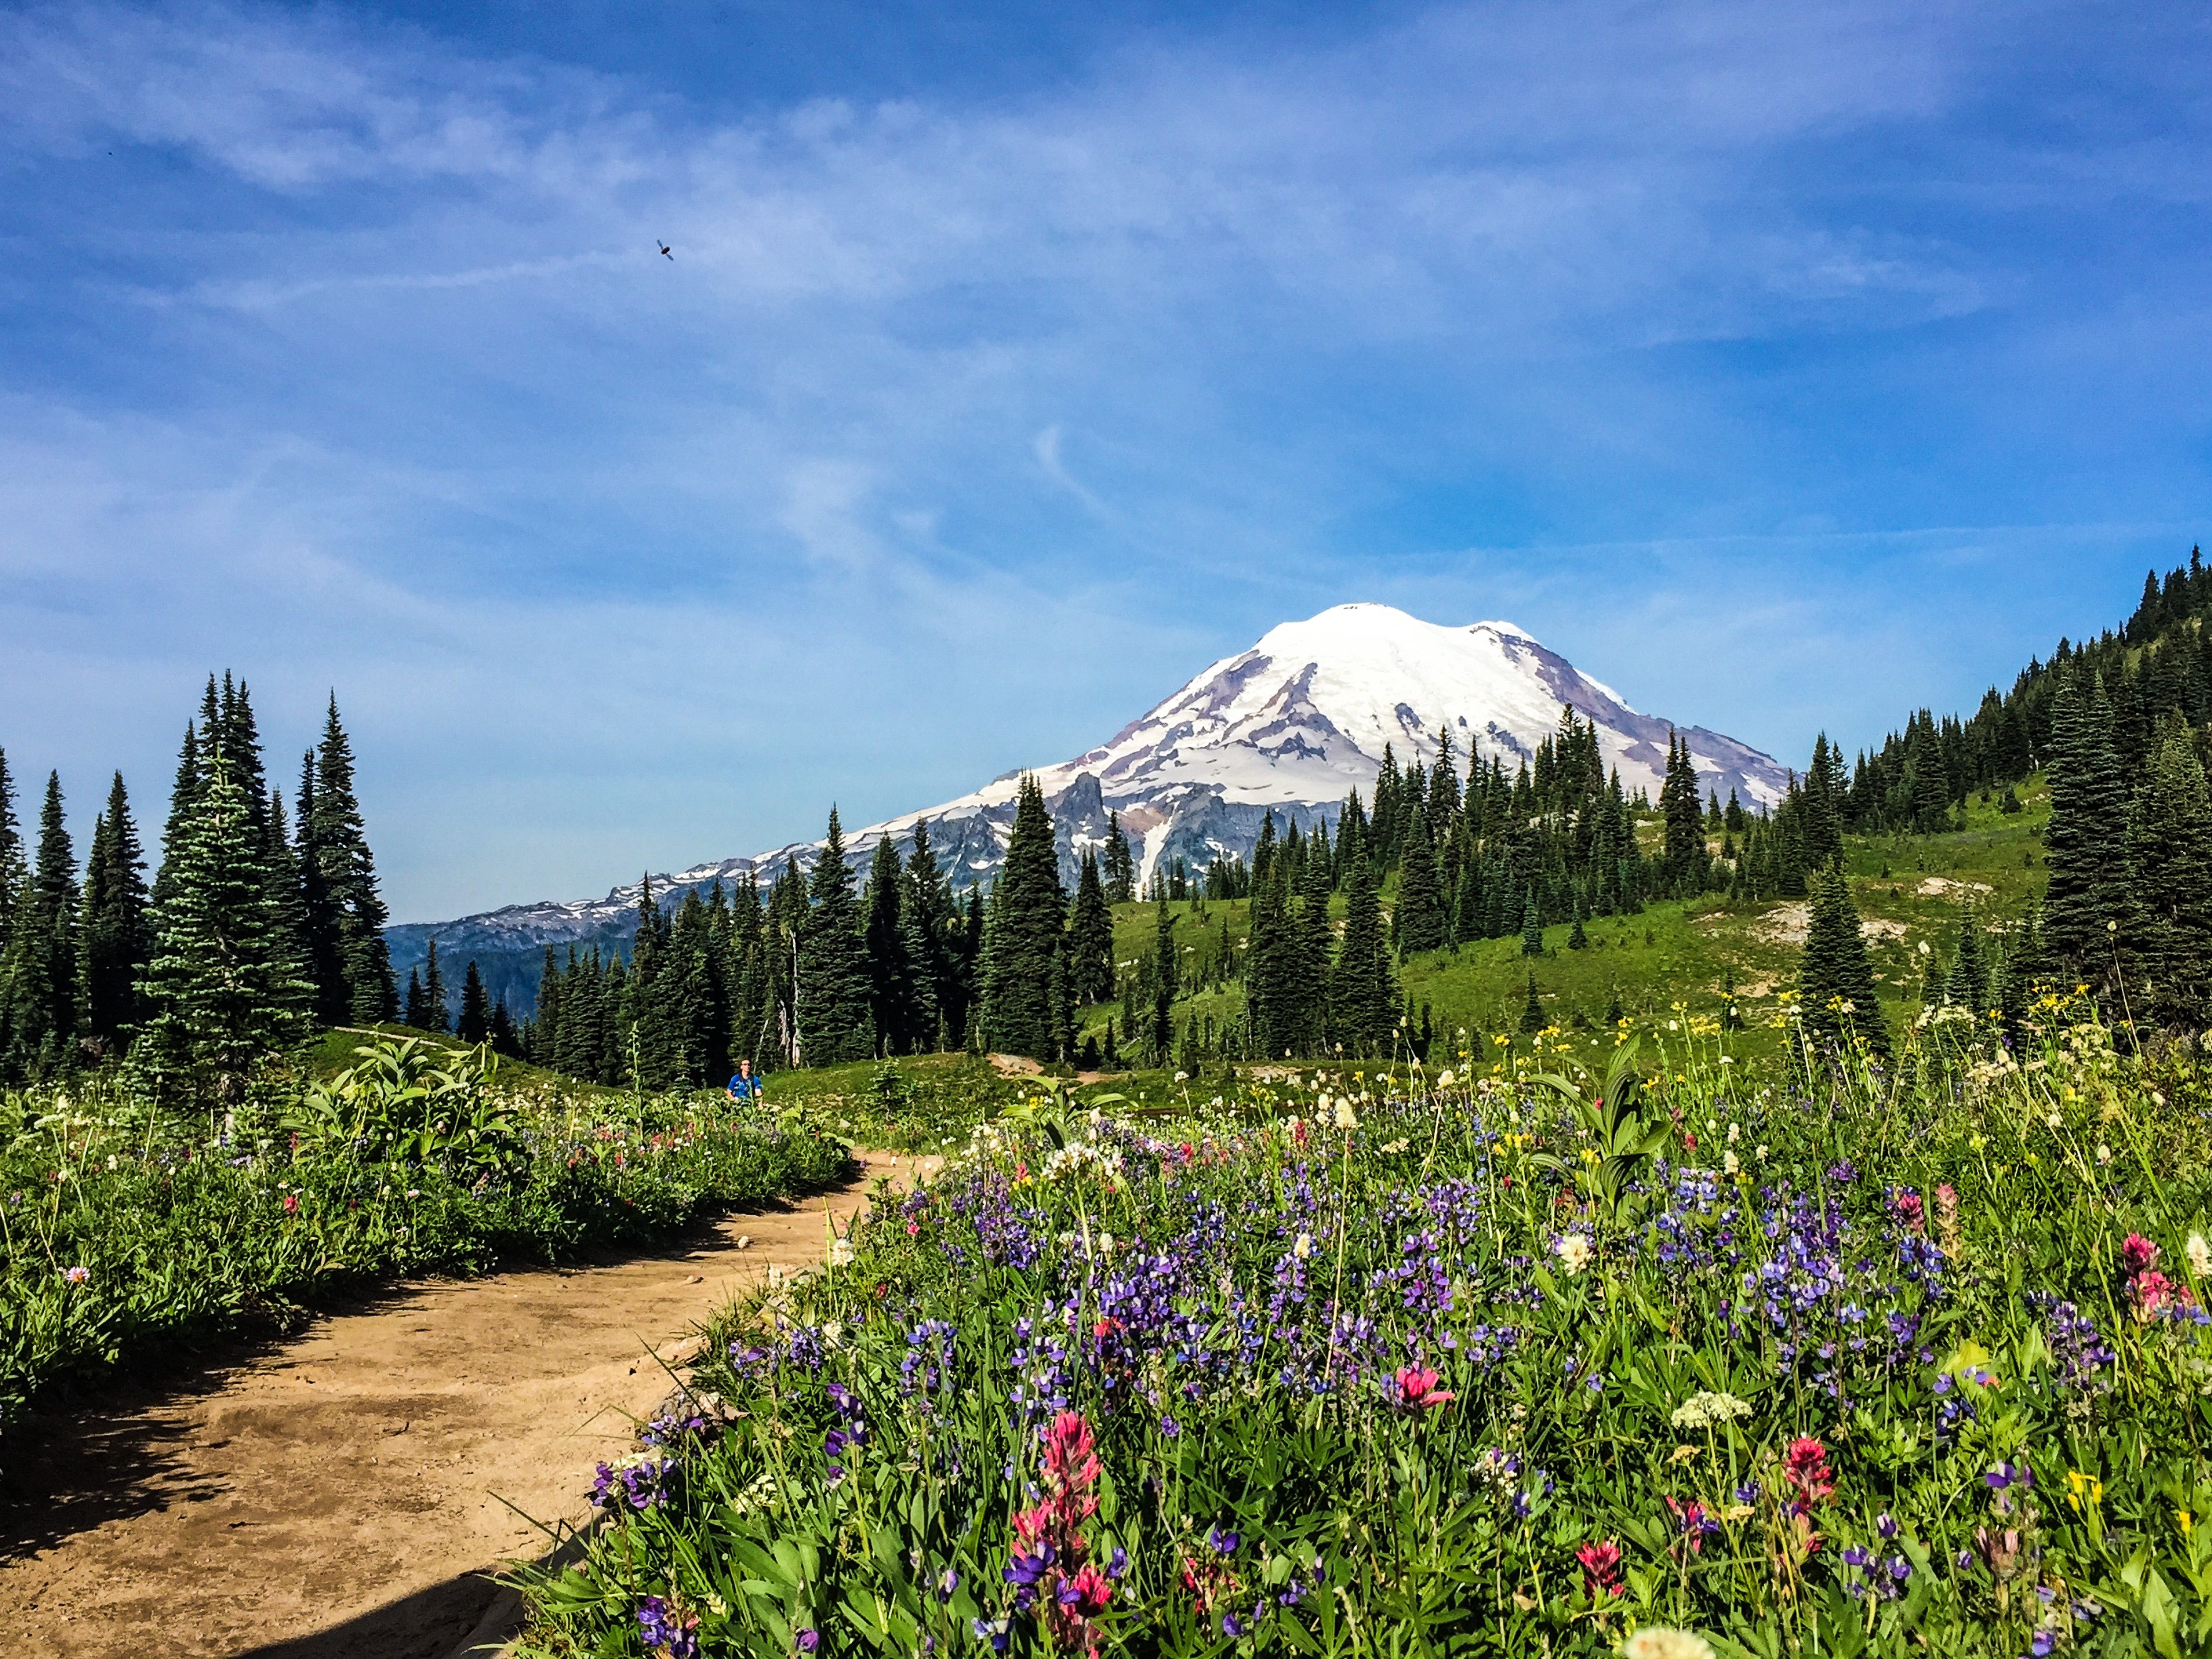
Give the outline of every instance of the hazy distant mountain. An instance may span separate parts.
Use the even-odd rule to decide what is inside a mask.
[[[1514,763],[1531,756],[1569,706],[1595,726],[1602,751],[1628,791],[1658,796],[1670,729],[1690,744],[1702,787],[1755,807],[1780,800],[1789,775],[1772,758],[1723,734],[1643,714],[1510,622],[1435,625],[1386,605],[1353,603],[1273,629],[1250,649],[1216,663],[1097,748],[1036,772],[1054,815],[1071,888],[1080,850],[1103,842],[1109,810],[1118,810],[1143,873],[1178,855],[1197,868],[1218,855],[1249,856],[1265,813],[1332,824],[1349,790],[1371,791],[1387,744],[1399,761],[1434,761],[1440,729],[1449,729],[1462,778],[1471,751]],[[471,957],[519,1013],[532,1006],[543,945],[627,944],[639,890],[635,883],[596,900],[516,905],[443,923],[400,925],[389,930],[395,967],[404,976],[434,934],[453,984]],[[999,866],[1014,812],[1018,768],[969,794],[848,833],[848,858],[861,866],[885,835],[908,851],[916,820],[927,821],[933,846],[957,889],[988,880]],[[809,841],[653,878],[656,891],[672,902],[688,888],[754,875],[765,885],[794,858],[810,861],[818,843]]]

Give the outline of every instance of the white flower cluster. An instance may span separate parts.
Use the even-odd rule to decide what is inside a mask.
[[[830,1261],[834,1267],[842,1267],[852,1266],[855,1258],[855,1250],[849,1238],[840,1237],[834,1240],[830,1250]]]
[[[1670,1421],[1677,1429],[1692,1430],[1718,1425],[1750,1414],[1752,1408],[1747,1401],[1726,1393],[1701,1390],[1690,1397],[1671,1414]]]
[[[1589,1235],[1576,1232],[1561,1235],[1554,1240],[1553,1248],[1570,1277],[1577,1274],[1587,1267],[1594,1253],[1594,1247]]]
[[[1692,1631],[1649,1625],[1635,1632],[1626,1641],[1621,1650],[1625,1659],[1715,1659],[1715,1650],[1705,1638]]]
[[[1120,1154],[1102,1150],[1093,1142],[1072,1142],[1053,1152],[1042,1165],[1042,1178],[1048,1182],[1064,1175],[1080,1175],[1087,1170],[1109,1185],[1119,1185],[1121,1179],[1121,1161]]]

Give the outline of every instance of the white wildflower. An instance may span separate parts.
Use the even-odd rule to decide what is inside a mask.
[[[1569,1233],[1559,1236],[1554,1242],[1553,1248],[1567,1273],[1571,1276],[1577,1274],[1587,1266],[1593,1254],[1593,1247],[1588,1236],[1581,1233]]]
[[[1741,1125],[1732,1122],[1728,1126],[1727,1137],[1728,1144],[1731,1146],[1739,1144],[1741,1138]]]
[[[2100,1143],[2096,1146],[2094,1156],[2099,1165],[2102,1166],[2110,1164],[2112,1154],[2107,1145]]]
[[[842,1322],[833,1320],[824,1323],[821,1329],[823,1340],[833,1348],[842,1345],[845,1328]]]
[[[2186,1241],[2183,1249],[2193,1273],[2200,1281],[2212,1276],[2212,1245],[2209,1245],[2202,1232],[2191,1232]]]
[[[1447,1068],[1439,1076],[1437,1082],[1438,1088],[1451,1088],[1455,1081],[1455,1072]]]
[[[1769,1148],[1765,1144],[1762,1143],[1754,1149],[1754,1158],[1763,1163],[1768,1156]]]
[[[740,1235],[734,1240],[734,1249],[742,1251],[752,1248],[753,1241],[750,1235]]]
[[[833,1266],[842,1267],[851,1266],[855,1259],[854,1249],[848,1237],[838,1237],[832,1243],[830,1253],[830,1259]]]
[[[1715,1659],[1715,1650],[1705,1638],[1693,1632],[1665,1626],[1651,1626],[1641,1628],[1630,1636],[1622,1647],[1623,1659]]]
[[[1115,1247],[1116,1243],[1115,1236],[1109,1231],[1102,1231],[1097,1237],[1097,1249],[1103,1252],[1110,1253]]]
[[[1293,1243],[1292,1253],[1296,1258],[1302,1261],[1310,1259],[1315,1251],[1315,1241],[1311,1233],[1301,1232]]]
[[[1724,1151],[1723,1160],[1723,1171],[1730,1179],[1740,1174],[1741,1167],[1738,1156],[1733,1150]]]
[[[1334,1127],[1340,1130],[1348,1133],[1357,1128],[1358,1121],[1350,1099],[1340,1097],[1335,1102],[1334,1110]]]
[[[1750,1414],[1752,1408],[1747,1402],[1728,1393],[1700,1390],[1675,1409],[1669,1419],[1676,1428],[1686,1431],[1717,1425]]]
[[[1384,1154],[1394,1154],[1401,1153],[1408,1150],[1409,1141],[1403,1137],[1383,1145],[1380,1149]]]
[[[2048,1127],[2055,1132],[2063,1128],[2063,1118],[2060,1113],[2054,1111],[2048,1115],[2046,1121]]]

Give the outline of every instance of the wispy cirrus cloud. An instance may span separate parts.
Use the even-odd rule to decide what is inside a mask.
[[[2191,19],[2100,37],[2069,7],[1690,4],[1438,6],[1316,33],[1143,27],[1086,51],[1079,70],[1000,88],[702,101],[635,64],[617,74],[353,9],[73,5],[0,16],[0,194],[12,257],[0,283],[0,637],[37,652],[55,695],[18,709],[10,757],[162,776],[154,693],[222,660],[302,695],[334,678],[370,734],[398,744],[385,844],[405,915],[566,890],[797,835],[834,795],[862,817],[916,805],[1016,764],[1072,752],[1269,623],[1350,597],[1384,597],[1439,618],[1509,613],[1644,703],[1792,752],[1821,724],[1855,741],[2109,610],[2110,572],[2179,538],[2203,481],[2201,419],[2160,417],[2205,366],[2202,307],[2173,256],[2203,251],[2203,99],[2172,67],[2204,31]],[[1963,612],[1983,634],[1960,642],[1952,552],[1972,543],[2036,573]]]

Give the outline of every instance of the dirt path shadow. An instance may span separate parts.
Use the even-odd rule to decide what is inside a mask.
[[[793,1268],[823,1258],[826,1208],[844,1225],[878,1175],[909,1180],[918,1160],[867,1153],[860,1177],[807,1204],[727,1218],[674,1247],[595,1265],[406,1285],[319,1319],[301,1335],[103,1389],[96,1400],[12,1433],[7,1498],[0,1503],[0,1651],[88,1659],[264,1656],[443,1659],[471,1630],[494,1595],[483,1572],[538,1551],[544,1536],[515,1513],[580,1521],[592,1464],[629,1443],[634,1419],[659,1400],[692,1326],[771,1263]]]

